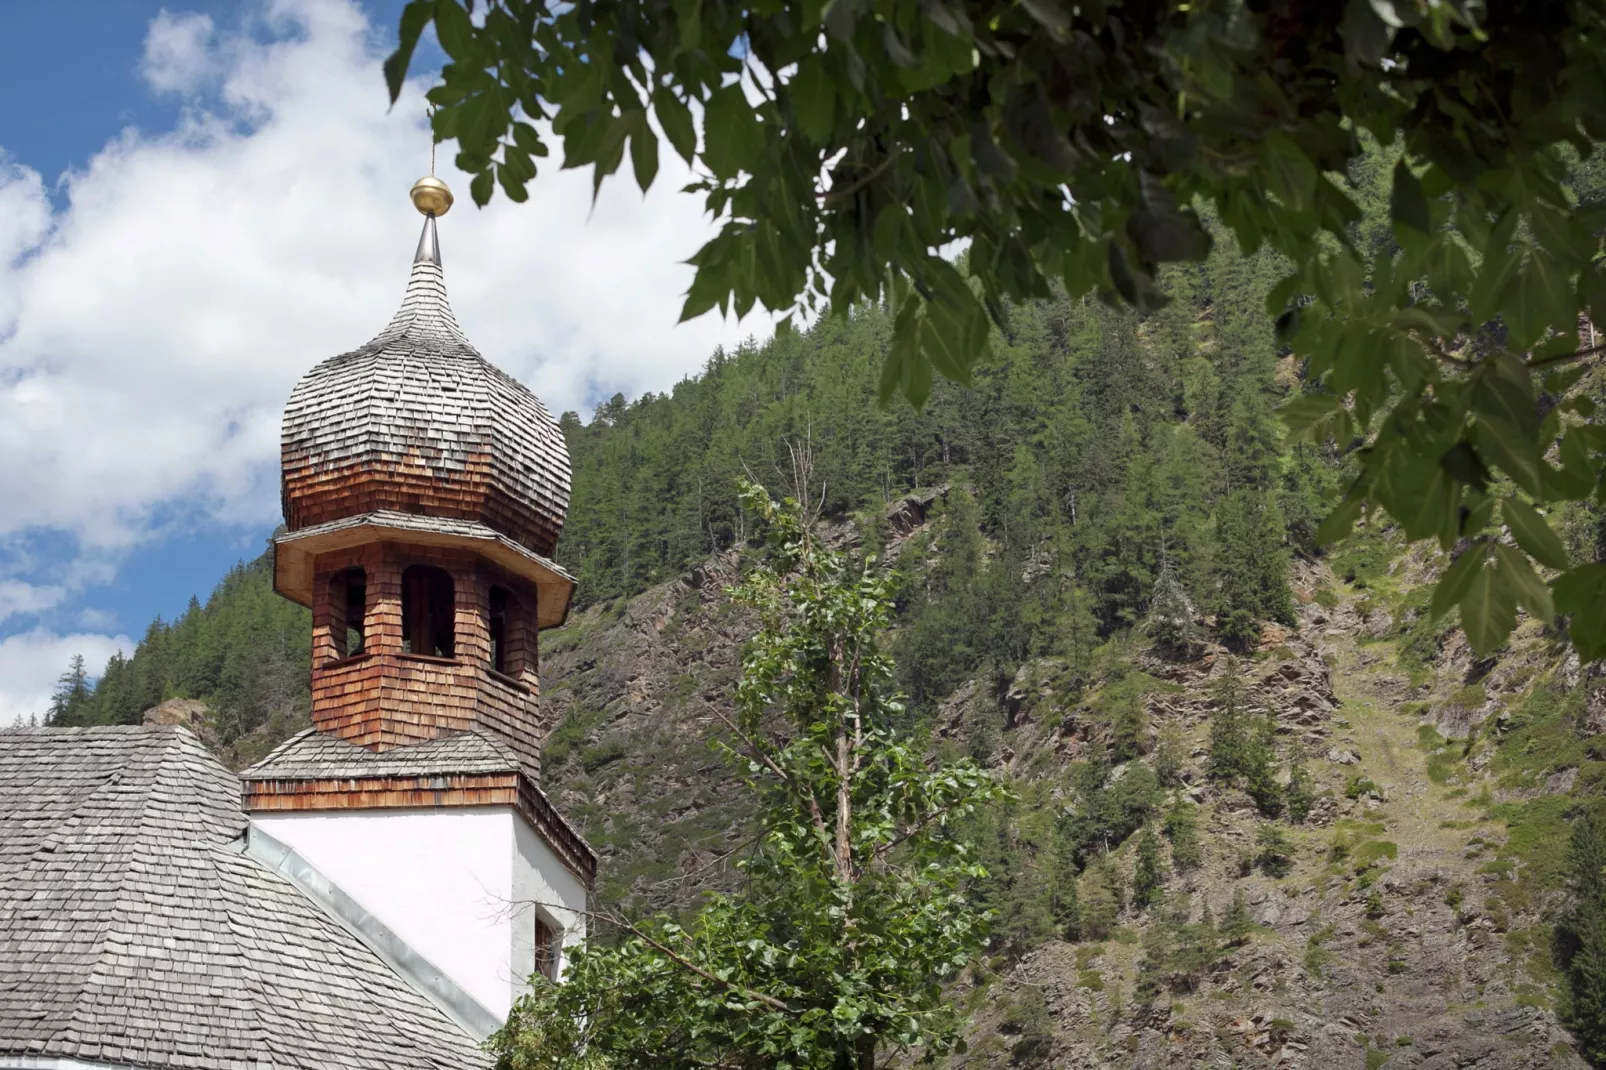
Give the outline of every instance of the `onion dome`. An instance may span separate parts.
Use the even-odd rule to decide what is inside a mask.
[[[282,496],[288,535],[367,514],[383,513],[474,522],[544,558],[554,552],[564,520],[570,489],[570,461],[562,433],[546,407],[528,388],[484,359],[466,339],[448,304],[439,252],[435,218],[451,208],[451,192],[433,175],[413,186],[413,201],[426,218],[402,306],[385,329],[368,344],[320,363],[298,383],[285,410],[282,435]]]

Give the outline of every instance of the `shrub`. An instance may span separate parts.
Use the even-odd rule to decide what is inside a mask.
[[[1382,790],[1377,784],[1364,774],[1355,774],[1350,776],[1346,784],[1345,794],[1348,799],[1357,799],[1366,794],[1382,794]]]

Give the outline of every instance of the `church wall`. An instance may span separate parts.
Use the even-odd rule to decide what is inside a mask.
[[[560,901],[584,904],[583,891],[574,897],[579,883],[511,807],[256,813],[252,822],[296,852],[499,1018],[508,1014],[515,991],[523,986],[533,954],[533,936],[523,936],[524,962],[515,962],[516,929],[533,928],[533,916],[515,903],[551,893]]]
[[[513,870],[515,910],[511,950],[513,976],[527,979],[535,970],[535,923],[537,912],[559,934],[563,951],[558,960],[558,974],[565,968],[568,948],[580,942],[585,934],[586,885],[560,861],[549,845],[525,821],[516,821]]]

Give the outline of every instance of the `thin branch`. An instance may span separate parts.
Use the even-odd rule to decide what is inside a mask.
[[[1531,359],[1524,362],[1528,368],[1535,369],[1597,356],[1606,351],[1606,343],[1601,343],[1590,347],[1571,352],[1538,359]]]
[[[709,706],[710,712],[738,737],[748,749],[751,756],[766,766],[777,776],[792,787],[799,796],[807,801],[816,827],[823,837],[830,838],[823,819],[823,814],[812,791],[806,788],[770,758],[748,734],[715,707]]]
[[[876,849],[873,856],[878,859],[908,840],[919,834],[933,822],[950,813],[965,800],[954,801],[927,814],[918,822]]]
[[[684,958],[623,918],[600,913],[593,916],[629,933],[660,952],[676,964],[708,981],[787,1014],[794,1014],[793,1010],[782,1001],[738,983],[721,978]]]
[[[842,188],[836,188],[816,194],[817,199],[823,202],[830,202],[848,197],[858,192],[879,178],[903,153],[893,152],[886,156],[879,164],[864,175]]]

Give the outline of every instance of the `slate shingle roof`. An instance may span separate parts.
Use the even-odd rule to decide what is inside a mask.
[[[484,1068],[489,1061],[469,1036],[400,978],[362,942],[305,898],[293,885],[241,852],[240,782],[181,727],[165,726],[0,731],[0,1054],[84,1059],[140,1067],[192,1067],[198,1070],[345,1070],[352,1067]]]
[[[433,236],[434,218],[429,218],[401,308],[384,331],[366,345],[318,364],[298,383],[285,410],[282,433],[284,509],[290,531],[377,507],[407,510],[409,503],[429,515],[481,519],[542,555],[551,556],[562,528],[570,491],[570,461],[562,432],[540,399],[524,385],[486,361],[466,339],[450,307],[439,262],[424,252]]]

